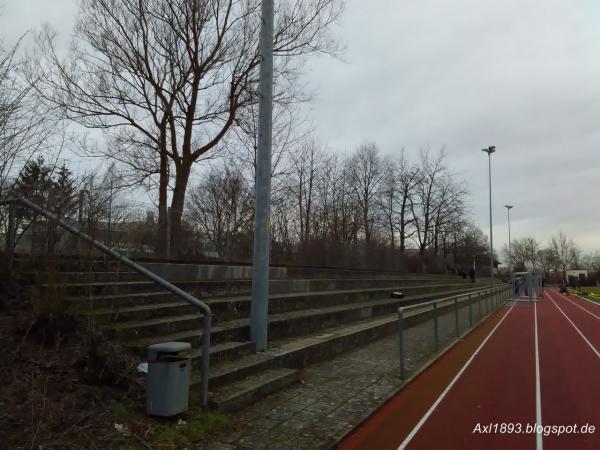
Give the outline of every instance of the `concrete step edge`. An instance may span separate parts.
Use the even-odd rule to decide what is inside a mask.
[[[229,412],[241,409],[268,395],[292,384],[298,381],[300,376],[300,371],[296,369],[277,368],[267,370],[227,385],[210,393],[209,400],[209,404],[218,411],[223,412]]]

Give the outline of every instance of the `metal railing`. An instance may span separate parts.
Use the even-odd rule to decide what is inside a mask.
[[[201,403],[203,407],[207,407],[208,397],[208,380],[212,313],[209,306],[188,293],[138,264],[89,236],[45,209],[24,198],[17,198],[0,201],[0,205],[9,205],[9,211],[8,230],[6,238],[6,250],[8,254],[9,264],[12,260],[15,248],[16,224],[16,205],[19,204],[55,223],[62,228],[92,245],[105,254],[119,261],[133,270],[158,284],[165,289],[199,309],[203,315],[202,352],[201,363]]]
[[[455,336],[460,338],[461,332],[459,321],[459,311],[466,303],[468,307],[469,326],[465,330],[474,327],[473,310],[474,303],[478,304],[480,321],[483,317],[482,312],[482,300],[487,302],[486,308],[489,313],[493,307],[498,307],[502,302],[510,299],[512,291],[511,284],[502,284],[481,290],[457,295],[436,300],[404,306],[398,308],[398,323],[401,379],[405,379],[406,371],[406,353],[405,332],[407,328],[407,319],[412,319],[416,322],[422,322],[432,315],[433,323],[433,344],[434,352],[438,352],[440,343],[439,332],[439,321],[440,313],[454,313],[454,320]],[[412,310],[421,310],[409,316],[405,313]]]

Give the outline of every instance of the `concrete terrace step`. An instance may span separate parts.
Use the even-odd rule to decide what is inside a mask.
[[[326,291],[322,291],[307,293],[297,293],[277,294],[269,296],[269,312],[278,313],[339,305],[347,305],[358,302],[385,298],[389,298],[393,291],[402,291],[406,296],[414,296],[427,293],[440,293],[457,290],[471,290],[481,287],[481,284],[459,284],[405,286],[399,285],[365,289]],[[225,298],[203,299],[211,308],[216,317],[223,321],[229,318],[246,316],[250,314],[251,297],[247,296]]]
[[[254,342],[248,341],[227,341],[218,343],[211,343],[210,352],[210,361],[212,365],[218,362],[227,361],[233,359],[237,360],[248,355],[255,354],[256,348]],[[202,355],[202,348],[193,348],[189,355],[193,362],[193,367],[198,367],[200,363]],[[147,359],[147,347],[135,347],[136,354],[143,359]],[[177,336],[181,333],[176,333],[165,336],[161,342],[166,342],[181,341]]]
[[[270,280],[270,294],[295,293],[307,293],[338,290],[353,290],[422,285],[435,286],[450,284],[468,284],[458,280],[417,278],[396,278],[387,280],[375,279],[352,279],[348,280],[340,279],[314,280]],[[99,276],[104,279],[85,278],[85,273],[73,273],[73,277],[62,279],[57,274],[57,281],[51,284],[65,290],[66,295],[70,297],[164,291],[160,285],[135,273],[124,273],[116,275],[114,279],[107,278],[109,273]],[[218,297],[236,295],[249,295],[251,290],[251,280],[174,280],[170,282],[198,297]],[[43,288],[49,287],[45,281],[39,286]]]
[[[270,394],[298,381],[300,372],[296,369],[278,368],[274,368],[258,373],[223,387],[210,392],[209,400],[209,404],[218,411],[222,412],[226,412],[238,410]]]
[[[210,358],[211,364],[217,361],[236,359],[251,354],[255,354],[256,350],[255,343],[250,341],[239,342],[235,341],[227,341],[229,342],[218,343],[214,345],[211,345],[210,352]],[[192,360],[194,364],[199,365],[202,357],[202,349],[194,349],[191,354]]]
[[[224,361],[212,366],[210,370],[209,387],[210,392],[231,392],[235,390],[239,380],[249,379],[261,373],[281,367],[290,368],[301,368],[366,345],[369,343],[397,332],[398,320],[397,312],[379,317],[362,320],[348,325],[333,326],[316,333],[309,334],[300,338],[285,339],[272,341],[266,352],[250,355],[231,361]],[[411,326],[428,319],[429,307],[411,309],[404,317]],[[192,377],[192,384],[196,386],[200,381],[199,374],[195,372]],[[232,402],[231,409],[245,406],[245,404],[236,405]]]
[[[84,311],[98,309],[114,308],[118,309],[126,307],[135,306],[149,305],[168,302],[174,305],[183,304],[187,304],[186,301],[173,296],[173,294],[167,291],[158,291],[154,292],[146,292],[122,294],[115,294],[71,297],[67,298],[75,310]]]
[[[354,303],[350,304],[300,310],[281,313],[274,313],[269,315],[269,336],[273,339],[279,339],[311,333],[338,324],[344,324],[394,312],[398,306],[427,301],[440,297],[439,293],[429,293],[398,299],[387,298]],[[118,328],[110,335],[117,336],[133,336],[124,344],[130,348],[140,350],[154,343],[170,340],[182,340],[197,345],[201,343],[203,332],[200,328],[201,324],[196,325],[186,320],[184,324],[188,329],[181,328],[177,329],[174,325],[180,322],[175,318],[166,317],[155,320],[111,325],[106,328]],[[211,335],[211,342],[215,343],[230,340],[244,341],[249,339],[249,318],[242,318],[221,322],[215,321]],[[460,289],[462,290],[444,291],[443,296],[448,296],[470,291],[474,289]],[[168,325],[169,335],[165,336],[159,331]]]
[[[58,282],[62,284],[80,283],[81,284],[99,282],[111,282],[144,281],[148,281],[146,277],[139,273],[134,271],[80,271],[58,272],[37,271],[33,272],[24,271],[20,273],[29,279],[33,279],[38,283]]]
[[[471,289],[482,285],[474,284],[455,283],[412,286],[393,285],[388,287],[349,290],[321,291],[306,293],[291,293],[270,295],[269,306],[271,312],[276,313],[305,309],[345,304],[381,298],[388,297],[392,291],[400,290],[407,296],[425,293],[432,293],[458,289]],[[117,320],[141,320],[152,316],[151,305],[156,305],[158,315],[164,315],[168,303],[172,302],[173,308],[180,306],[181,311],[187,303],[167,291],[154,291],[150,292],[119,294],[84,295],[68,298],[75,310],[104,313],[104,317],[109,316],[111,307],[117,313],[123,311],[123,315],[118,315],[114,317],[124,317]],[[216,319],[220,321],[248,316],[250,312],[251,296],[200,298],[210,306]],[[138,309],[129,309],[137,306],[141,307]],[[139,311],[139,315],[135,316],[135,311]],[[102,323],[104,318],[98,316]]]
[[[197,329],[202,327],[202,315],[198,313],[188,314],[161,317],[147,320],[137,321],[118,322],[102,326],[102,330],[108,337],[126,341],[144,337],[165,335],[173,332]]]
[[[210,368],[209,383],[209,390],[252,375],[257,372],[277,367],[294,367],[299,368],[328,358],[351,349],[365,345],[369,342],[397,331],[397,314],[389,314],[382,317],[363,320],[350,325],[330,327],[321,331],[298,338],[272,341],[267,352],[251,354],[233,361],[226,361],[215,365]],[[197,384],[201,381],[199,373],[194,372],[192,378],[192,384]]]
[[[79,271],[87,271],[110,272],[118,271],[123,272],[131,271],[129,268],[120,262],[113,259],[86,259],[84,258],[78,259],[58,258],[50,260],[42,258],[17,256],[14,260],[15,268],[27,271],[35,270],[38,271],[45,271],[49,269],[60,272]]]
[[[167,316],[191,314],[198,311],[196,307],[184,301],[180,302],[167,301],[163,303],[146,304],[133,306],[101,308],[84,313],[92,320],[97,324],[102,324],[141,320],[157,318]]]
[[[202,324],[199,318],[194,327],[178,330],[174,330],[163,333],[150,331],[145,333],[136,335],[133,333],[129,339],[122,339],[122,344],[126,347],[134,351],[139,352],[143,351],[149,345],[161,342],[174,341],[180,341],[189,342],[194,346],[200,346],[203,334]],[[231,321],[218,325],[213,325],[211,331],[211,346],[220,343],[231,341],[249,341],[249,319],[242,319],[240,320]],[[168,323],[173,319],[169,318],[162,318],[158,320],[158,324]],[[144,326],[151,327],[156,325],[155,321],[146,321]],[[110,329],[108,333],[110,336]]]

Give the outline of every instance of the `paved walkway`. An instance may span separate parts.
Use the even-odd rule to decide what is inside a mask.
[[[402,384],[399,374],[398,336],[394,335],[374,342],[360,349],[343,354],[326,362],[314,365],[303,370],[300,383],[272,395],[236,414],[233,419],[238,429],[217,443],[211,443],[211,448],[284,449],[304,449],[329,448],[382,405],[387,400],[396,393]],[[433,357],[433,325],[431,320],[406,330],[405,341],[407,346],[406,365],[408,375]],[[440,337],[440,348],[452,341],[456,334],[454,312],[439,317]],[[468,307],[460,315],[461,333],[468,327]],[[484,307],[482,311],[483,316],[489,311]],[[475,319],[479,319],[478,309]]]
[[[373,343],[359,350],[344,354],[330,361],[304,369],[300,383],[272,395],[240,412],[233,418],[239,429],[221,441],[221,448],[282,449],[308,449],[328,447],[349,431],[398,390],[401,383],[398,373],[398,339],[394,336]]]

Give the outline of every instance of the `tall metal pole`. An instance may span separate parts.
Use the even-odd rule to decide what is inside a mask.
[[[273,81],[273,40],[274,0],[262,0],[262,23],[260,35],[260,53],[261,57],[259,89],[259,113],[258,146],[256,158],[256,178],[255,182],[256,198],[252,276],[252,290],[250,336],[251,340],[255,342],[257,351],[265,351],[267,347],[269,280],[270,241],[270,212],[271,178],[272,113]]]
[[[512,259],[511,238],[510,216],[510,211],[513,207],[513,205],[504,205],[507,209],[508,218],[508,222],[509,252],[509,272],[510,278],[512,281],[513,272]]]
[[[490,277],[493,284],[494,280],[493,247],[493,237],[492,214],[492,203],[491,180],[491,153],[488,153],[489,175],[489,203],[490,225]]]
[[[494,268],[493,245],[493,240],[492,217],[492,202],[491,179],[491,154],[495,152],[496,146],[490,146],[487,148],[481,150],[488,154],[489,181],[489,209],[490,231],[490,274],[491,282],[494,283]]]

